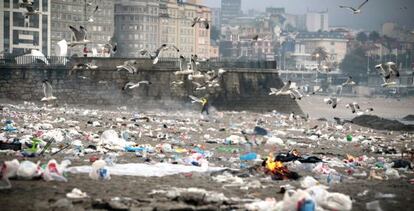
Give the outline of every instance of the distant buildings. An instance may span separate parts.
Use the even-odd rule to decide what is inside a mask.
[[[311,69],[317,67],[317,62],[311,58],[316,48],[321,47],[325,50],[328,56],[327,60],[339,64],[344,59],[347,52],[347,45],[348,39],[343,35],[339,33],[327,32],[305,32],[299,34],[296,38],[295,50],[292,55],[296,62],[296,67],[299,69],[305,68],[306,69]]]
[[[221,23],[223,24],[227,24],[230,20],[241,16],[242,13],[241,8],[241,0],[221,0]]]
[[[327,11],[322,11],[324,12],[310,12],[306,13],[306,27],[307,31],[312,32],[324,31],[328,31],[329,30],[328,13]]]
[[[32,15],[25,19],[24,12],[27,10],[23,8],[19,8],[18,1],[0,1],[0,52],[4,50],[9,53],[18,54],[30,53],[31,48],[41,51],[46,55],[50,55],[51,49],[51,42],[50,38],[51,30],[50,24],[51,20],[50,16],[51,6],[51,0],[37,0],[34,4],[34,8],[38,9],[42,14]]]
[[[190,26],[194,17],[204,17],[211,21],[211,9],[200,5],[192,4],[197,1],[184,2],[173,0],[164,0],[160,1],[142,0],[128,1],[130,0],[117,0],[115,7],[115,37],[118,43],[121,56],[131,57],[135,57],[139,56],[138,51],[143,48],[153,51],[160,47],[163,43],[176,45],[180,49],[179,53],[171,51],[166,51],[162,53],[161,57],[178,57],[180,54],[188,58],[193,54],[197,54],[199,58],[210,58],[210,29],[203,28],[198,24],[194,27]]]
[[[114,0],[101,0],[95,4],[96,1],[91,1],[92,5],[88,6],[86,3],[90,1],[83,1],[79,0],[75,1],[61,0],[51,0],[51,43],[53,47],[58,42],[63,39],[70,42],[73,35],[69,27],[70,26],[77,28],[81,25],[85,27],[88,31],[88,39],[93,42],[87,46],[91,56],[106,56],[103,47],[111,38],[114,34]],[[70,49],[69,54],[76,54],[81,55],[84,46],[77,46]],[[95,8],[99,5],[98,12],[94,13]],[[49,55],[56,55],[53,50]],[[106,54],[107,57],[110,54]]]

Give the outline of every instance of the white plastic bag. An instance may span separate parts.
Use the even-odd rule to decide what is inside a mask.
[[[42,173],[42,171],[39,165],[39,163],[36,164],[30,161],[26,161],[28,160],[21,162],[17,171],[17,175],[19,178],[28,179],[32,179],[36,177],[39,177]]]
[[[58,181],[67,182],[67,179],[63,176],[63,172],[71,162],[67,160],[63,161],[62,162],[60,166],[56,161],[56,160],[53,159],[49,161],[43,174],[43,179],[46,181]]]

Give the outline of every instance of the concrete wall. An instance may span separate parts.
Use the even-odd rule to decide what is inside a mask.
[[[200,97],[207,96],[213,106],[220,110],[235,110],[268,111],[275,110],[288,113],[293,112],[302,113],[299,105],[288,96],[268,96],[270,87],[280,88],[283,84],[276,71],[271,69],[247,69],[225,68],[228,72],[224,74],[220,87],[214,90],[195,92],[192,83],[183,76],[174,76],[174,71],[178,70],[176,62],[163,62],[153,66],[149,60],[137,60],[138,74],[131,74],[125,71],[116,71],[115,66],[123,63],[123,59],[95,59],[96,64],[101,68],[93,71],[89,70],[78,71],[68,76],[70,66],[79,61],[72,61],[68,66],[22,65],[0,65],[0,98],[5,98],[13,100],[38,101],[43,97],[42,81],[48,78],[54,89],[54,94],[58,99],[58,103],[105,105],[132,105],[142,108],[166,108],[179,109],[185,106],[192,108],[198,107],[189,103],[188,94]],[[152,85],[124,91],[122,87],[129,81],[136,82],[142,80],[152,81]],[[185,80],[184,86],[176,88],[171,87],[170,83],[175,80]],[[84,76],[88,79],[83,79],[79,76]]]

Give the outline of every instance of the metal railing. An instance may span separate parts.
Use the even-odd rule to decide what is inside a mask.
[[[75,64],[81,62],[89,62],[94,61],[98,64],[109,64],[114,62],[119,63],[128,60],[136,60],[137,64],[146,65],[152,65],[152,60],[148,58],[116,58],[94,57],[76,57],[72,58],[56,56],[39,57],[33,56],[23,56],[9,55],[0,56],[0,66],[5,65],[13,65],[17,66],[21,65],[42,66],[61,66],[65,67],[70,68]],[[199,61],[199,68],[202,69],[234,68],[257,69],[276,69],[277,65],[276,61],[247,60],[243,61],[239,60],[219,59],[210,59],[212,60]],[[180,62],[178,58],[160,58],[157,65],[164,67],[179,68]]]

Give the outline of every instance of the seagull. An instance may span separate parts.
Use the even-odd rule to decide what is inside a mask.
[[[88,17],[88,22],[92,22],[90,23],[94,22],[94,17],[93,17],[96,12],[98,11],[99,7],[98,5],[97,5],[94,10],[92,15]]]
[[[324,102],[328,104],[332,104],[332,108],[334,109],[336,108],[338,103],[340,100],[336,97],[328,97],[330,98],[326,98],[325,97]]]
[[[366,0],[360,5],[359,6],[356,10],[354,7],[347,6],[343,6],[341,5],[338,7],[348,9],[352,11],[354,13],[352,14],[357,14],[361,13],[361,8],[369,1],[367,0]]]
[[[196,91],[205,90],[206,88],[207,83],[206,83],[202,85],[200,83],[196,82],[193,81],[192,84],[193,84],[197,87],[195,89]]]
[[[352,78],[350,75],[347,80],[343,83],[342,82],[342,86],[352,86],[356,84],[352,79]]]
[[[189,95],[189,99],[190,97],[192,101],[190,102],[193,103],[197,103],[195,102],[199,103],[202,103],[202,100],[201,99],[191,95]]]
[[[119,71],[124,69],[126,70],[130,73],[133,74],[137,72],[137,68],[133,65],[137,64],[136,61],[137,60],[128,60],[124,62],[123,65],[116,66],[118,72]]]
[[[30,16],[41,14],[43,13],[41,12],[37,9],[34,9],[32,5],[27,5],[23,8],[26,8],[27,11],[24,14],[25,18],[28,18]]]
[[[192,25],[191,26],[193,27],[198,23],[202,24],[203,28],[208,29],[209,29],[209,23],[207,19],[202,17],[195,17],[192,22]]]
[[[350,103],[346,105],[346,108],[350,108],[352,112],[353,113],[354,113],[360,109],[360,106],[355,102],[351,103]]]
[[[396,85],[397,84],[395,80],[397,78],[401,75],[400,74],[395,63],[393,62],[387,62],[387,63],[376,65],[375,68],[376,69],[379,71],[383,78],[384,82],[385,83],[381,85],[384,87],[388,87],[392,85]]]
[[[282,95],[290,95],[292,99],[298,99],[300,100],[303,96],[298,90],[290,87],[291,85],[291,81],[289,80],[281,89],[271,88],[270,87],[271,93],[270,91],[269,95],[277,95],[275,96]]]
[[[122,90],[126,90],[127,88],[132,89],[140,86],[140,84],[144,84],[151,85],[152,83],[152,82],[144,80],[145,81],[140,81],[137,83],[130,82],[126,83],[122,89]]]
[[[51,85],[48,80],[43,80],[43,87],[44,95],[45,97],[40,100],[43,101],[49,101],[56,100],[57,98],[53,96],[53,89]]]
[[[148,51],[150,50],[144,49],[142,49],[139,51],[142,56],[147,55],[153,60],[153,64],[157,64],[159,59],[159,56],[162,51],[167,50],[173,49],[178,52],[181,51],[174,45],[163,44],[152,54]]]
[[[184,82],[182,81],[172,81],[171,84],[173,86],[180,86],[184,84]]]
[[[33,0],[19,0],[18,6],[20,7],[24,7],[33,6]]]
[[[368,108],[363,111],[358,111],[357,114],[358,116],[368,113],[372,112],[375,110],[372,108]]]
[[[72,26],[70,26],[68,27],[72,30],[73,34],[72,38],[72,42],[68,44],[69,47],[73,47],[77,45],[82,45],[92,42],[88,40],[87,39],[87,33],[88,33],[86,28],[82,26],[79,27],[79,30]]]
[[[252,41],[258,41],[259,35],[255,35],[252,39]]]
[[[107,48],[109,50],[110,54],[115,54],[117,51],[117,43],[114,43],[113,45],[109,43],[107,43],[106,45],[105,43],[105,48]]]
[[[97,64],[96,66],[96,61],[94,60],[90,61],[92,62],[84,63],[78,63],[73,66],[72,70],[86,69],[87,70],[94,70],[98,68]]]

